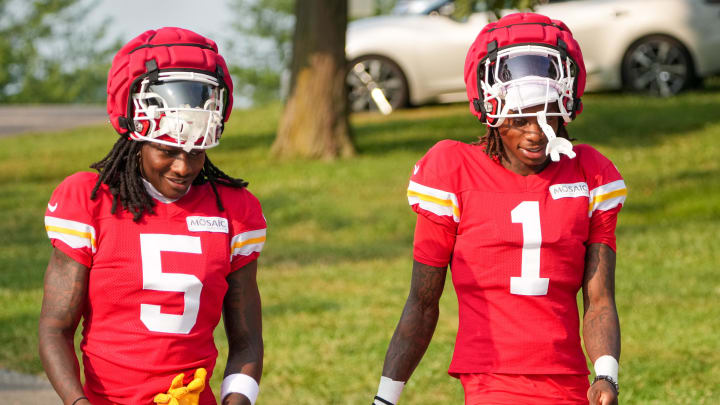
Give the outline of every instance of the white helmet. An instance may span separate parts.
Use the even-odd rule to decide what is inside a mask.
[[[563,61],[557,49],[539,45],[520,45],[499,50],[493,64],[489,59],[485,61],[482,67],[485,71],[483,79],[479,84],[484,94],[484,103],[497,102],[497,113],[493,113],[491,107],[487,116],[492,119],[488,124],[494,127],[500,126],[506,117],[536,116],[536,113],[523,113],[521,109],[544,104],[545,116],[562,116],[566,123],[571,121],[571,112],[567,111],[562,99],[570,98],[567,102],[572,103],[573,88],[575,76],[572,72],[574,67],[569,59]],[[552,103],[557,105],[559,112],[549,112],[547,106]]]
[[[225,89],[220,87],[217,78],[206,74],[194,72],[171,71],[159,73],[157,80],[153,82],[147,77],[142,80],[136,93],[131,94],[134,107],[133,121],[135,129],[129,136],[137,140],[144,140],[183,148],[186,152],[192,149],[207,149],[218,145],[223,128],[224,95]]]

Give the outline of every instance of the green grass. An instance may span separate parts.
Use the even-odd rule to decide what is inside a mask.
[[[268,155],[280,109],[278,105],[250,111],[234,111],[221,146],[209,153],[213,161],[227,172],[250,181],[250,190],[261,200],[268,223],[268,240],[260,260],[259,282],[264,304],[265,369],[259,404],[368,404],[376,390],[385,350],[402,308],[409,285],[414,217],[403,195],[413,163],[438,140],[449,138],[470,142],[484,131],[463,104],[401,110],[389,117],[358,115],[352,121],[359,153],[355,158],[336,161],[277,160]],[[591,143],[614,161],[626,180],[630,192],[618,228],[617,300],[622,324],[621,395],[623,404],[710,404],[720,396],[717,378],[720,373],[720,288],[717,271],[720,260],[720,87],[713,81],[708,90],[692,92],[670,100],[610,94],[586,95],[584,111],[568,129],[579,142]],[[0,325],[0,367],[28,373],[43,373],[36,352],[36,327],[42,294],[42,279],[50,251],[43,227],[43,211],[52,190],[64,177],[103,157],[116,138],[108,126],[0,139]],[[441,301],[441,319],[430,347],[402,397],[403,404],[463,403],[460,383],[446,374],[455,338],[457,303],[449,284]],[[220,356],[211,385],[217,392],[227,350],[221,326],[216,332]]]

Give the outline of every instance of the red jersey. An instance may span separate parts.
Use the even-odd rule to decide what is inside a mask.
[[[145,214],[139,222],[134,222],[130,213],[118,209],[118,214],[111,214],[112,197],[106,185],[100,185],[95,201],[89,198],[99,174],[83,172],[67,177],[53,193],[46,212],[45,225],[53,246],[90,269],[86,307],[83,313],[83,338],[81,344],[86,381],[85,392],[93,404],[151,404],[155,394],[167,391],[174,376],[184,371],[188,383],[198,366],[208,370],[208,382],[214,368],[217,353],[212,334],[220,319],[223,299],[227,290],[226,276],[257,258],[264,244],[266,225],[259,202],[248,190],[217,186],[226,211],[219,211],[210,184],[192,186],[186,195],[174,202],[164,203],[156,200],[155,214]],[[201,395],[200,404],[207,405],[217,403],[208,384]]]
[[[604,243],[615,249],[614,231],[618,212],[625,199],[626,186],[615,166],[591,146],[575,145],[576,158],[551,162],[540,174],[523,176],[511,172],[485,154],[482,146],[441,140],[416,165],[408,187],[408,202],[419,215],[414,244],[414,260],[436,267],[451,266],[452,278],[459,302],[459,324],[454,353],[449,372],[453,376],[463,373],[548,374],[588,374],[579,334],[579,319],[576,297],[583,281],[585,249],[588,243]]]

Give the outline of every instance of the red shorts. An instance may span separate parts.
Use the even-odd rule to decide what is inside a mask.
[[[528,375],[480,373],[476,374],[459,374],[465,393],[465,405],[515,405],[519,404],[538,405],[588,405],[587,392],[589,388],[589,382],[586,375]]]

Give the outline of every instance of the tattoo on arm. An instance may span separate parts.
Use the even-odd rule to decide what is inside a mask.
[[[224,323],[228,340],[229,348],[228,361],[226,366],[225,375],[236,373],[243,373],[251,376],[259,382],[261,377],[263,365],[263,349],[261,307],[261,301],[256,278],[257,268],[257,261],[254,261],[230,274],[227,279],[228,283],[228,290],[225,296],[223,307]]]
[[[423,356],[429,344],[435,329],[439,315],[439,300],[443,291],[447,270],[443,268],[433,267],[414,261],[411,286],[409,295],[399,322],[387,350],[383,371],[383,375],[398,381],[407,381]]]
[[[45,274],[43,300],[38,329],[40,357],[46,372],[54,388],[64,400],[70,400],[83,395],[79,374],[79,366],[74,347],[74,335],[83,312],[86,300],[89,274],[89,269],[75,261],[59,250],[55,249],[52,255]]]
[[[619,320],[615,303],[615,252],[605,244],[590,244],[586,252],[585,271],[583,285],[583,303],[584,307],[583,328],[583,334],[586,350],[592,362],[602,355],[608,354],[618,359],[620,355],[620,331]]]

